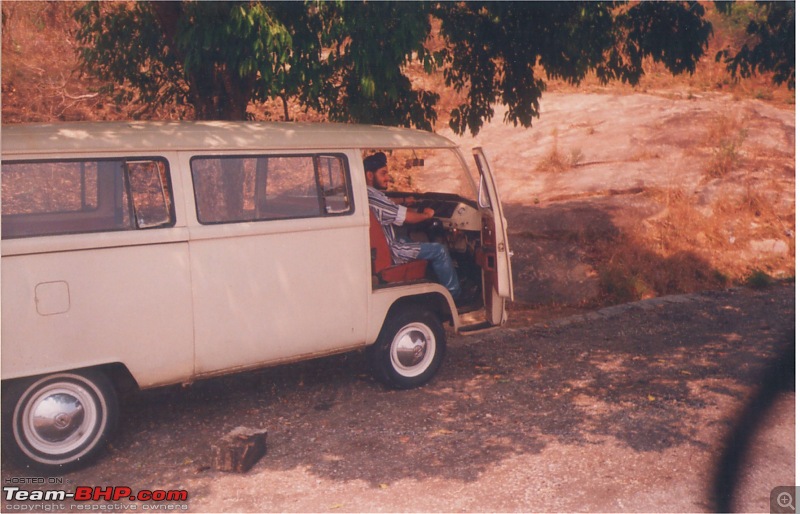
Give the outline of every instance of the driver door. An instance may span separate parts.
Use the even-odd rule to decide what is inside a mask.
[[[487,159],[481,147],[475,147],[472,152],[480,174],[478,205],[482,215],[482,228],[481,241],[483,257],[481,264],[483,277],[483,285],[487,324],[494,326],[503,324],[507,320],[506,301],[513,300],[513,284],[510,259],[511,253],[508,242],[506,223],[494,178]]]

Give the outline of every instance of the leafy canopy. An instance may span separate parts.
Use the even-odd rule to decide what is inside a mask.
[[[786,83],[789,90],[795,89],[795,2],[757,1],[755,5],[757,10],[756,15],[748,23],[747,30],[750,40],[734,53],[730,48],[719,52],[716,57],[717,61],[723,60],[733,76],[749,77],[756,72],[774,72],[773,82],[778,85]],[[736,5],[730,2],[717,2],[717,8],[723,12],[730,14]]]
[[[578,85],[593,69],[603,83],[616,79],[635,86],[644,74],[643,63],[647,57],[664,64],[673,73],[694,72],[696,63],[703,54],[711,33],[711,24],[703,18],[704,8],[695,2],[645,2],[644,3],[602,2],[492,2],[441,3],[433,13],[443,20],[442,33],[449,45],[448,62],[444,72],[448,85],[467,92],[468,100],[451,113],[451,127],[461,134],[468,128],[474,135],[493,115],[493,106],[497,100],[508,107],[506,122],[528,126],[539,111],[539,100],[545,88],[544,77],[536,77],[533,65],[539,65],[544,71],[545,77],[563,79]]]
[[[592,71],[603,81],[618,80],[635,85],[643,75],[643,62],[649,58],[664,64],[672,73],[693,72],[711,34],[711,25],[704,17],[704,8],[697,2],[316,2],[90,2],[77,10],[79,51],[84,71],[105,80],[119,102],[139,102],[146,105],[191,105],[198,119],[246,119],[249,102],[270,99],[294,100],[304,107],[315,109],[331,120],[433,128],[439,94],[413,82],[407,71],[415,62],[427,72],[442,70],[447,86],[463,94],[464,101],[450,112],[450,125],[457,133],[477,133],[484,122],[492,119],[497,102],[507,106],[506,122],[528,126],[539,113],[539,102],[549,77],[579,83]],[[432,23],[438,25],[443,48],[432,50]]]

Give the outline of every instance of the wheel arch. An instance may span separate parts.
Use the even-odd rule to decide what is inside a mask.
[[[61,370],[50,371],[33,375],[4,379],[2,382],[4,388],[12,384],[21,382],[34,380],[54,374],[59,373],[71,373],[98,372],[104,374],[111,382],[117,394],[121,396],[133,393],[138,392],[140,388],[138,383],[125,365],[120,362],[102,364]]]
[[[432,312],[439,318],[442,323],[453,323],[453,317],[447,299],[440,293],[431,292],[423,294],[401,298],[394,302],[387,313],[387,317],[393,314],[398,310],[413,306],[423,308]]]
[[[389,299],[384,298],[385,302],[378,302],[374,305],[372,321],[370,325],[368,336],[368,344],[373,344],[377,339],[380,332],[385,324],[397,311],[411,307],[422,308],[431,312],[438,317],[442,324],[449,323],[455,326],[458,322],[458,317],[455,313],[454,304],[443,291],[434,290],[399,296]],[[383,311],[381,316],[376,315]]]

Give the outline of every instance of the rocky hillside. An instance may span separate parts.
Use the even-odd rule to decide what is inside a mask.
[[[483,145],[493,162],[509,221],[515,265],[517,301],[525,303],[580,305],[626,301],[653,296],[795,277],[795,110],[721,94],[570,93],[551,93],[544,98],[541,117],[531,129],[523,130],[492,123],[475,139],[461,138],[464,145]]]

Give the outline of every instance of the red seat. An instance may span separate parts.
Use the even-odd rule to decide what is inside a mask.
[[[399,264],[393,264],[391,253],[386,237],[381,226],[373,212],[370,209],[370,244],[372,259],[372,269],[373,273],[382,283],[391,283],[418,280],[426,277],[427,260],[414,260],[407,263]]]

